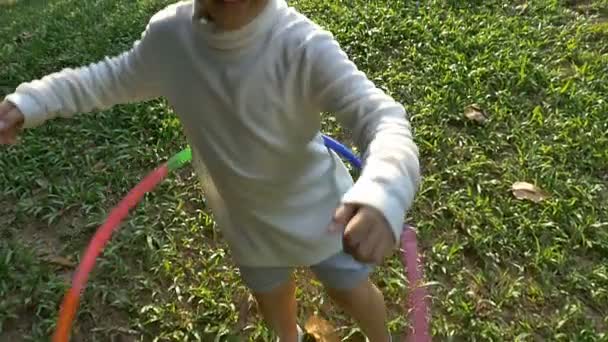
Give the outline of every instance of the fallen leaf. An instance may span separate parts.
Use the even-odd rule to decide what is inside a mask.
[[[49,184],[49,182],[45,179],[39,178],[35,180],[39,187],[44,189],[48,188]]]
[[[487,122],[488,118],[486,114],[480,106],[476,104],[471,104],[465,108],[464,114],[466,118],[470,120],[478,123],[482,123]]]
[[[529,6],[527,2],[516,6],[515,8],[520,16],[526,13],[528,9]]]
[[[512,185],[511,190],[513,194],[517,199],[524,200],[529,200],[538,203],[543,201],[549,198],[549,194],[544,191],[536,186],[532,184],[525,182],[517,182]]]
[[[33,37],[33,34],[29,32],[25,31],[21,33],[14,38],[15,41],[20,43],[25,41],[28,40]]]
[[[72,268],[76,267],[76,263],[72,261],[67,258],[59,256],[50,256],[45,258],[45,261],[49,263],[57,265],[68,268]]]
[[[337,329],[333,326],[326,320],[316,315],[310,316],[305,325],[305,329],[307,333],[313,336],[317,342],[339,342],[340,340],[339,335],[338,337]]]
[[[98,161],[93,167],[94,170],[97,171],[103,171],[105,169],[106,165],[103,161]]]

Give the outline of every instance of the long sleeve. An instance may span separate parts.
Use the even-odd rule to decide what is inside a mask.
[[[142,35],[141,39],[135,43],[131,49],[118,56],[105,59],[97,63],[74,69],[69,68],[46,76],[41,79],[19,85],[14,93],[7,96],[7,100],[17,106],[23,113],[25,117],[24,128],[30,128],[38,126],[49,120],[59,116],[64,117],[70,117],[77,113],[106,109],[117,104],[146,100],[160,96],[160,92],[157,75],[159,66],[156,58],[158,49],[162,48],[158,42],[159,38],[155,37],[153,21],[151,22]]]
[[[404,107],[375,86],[349,59],[330,34],[319,30],[310,37],[306,45],[305,63],[308,63],[310,96],[322,111],[333,113],[342,124],[352,131],[357,146],[363,153],[363,171],[354,186],[343,196],[343,202],[348,203],[368,205],[381,211],[389,223],[398,242],[402,231],[405,213],[411,207],[419,185],[420,173],[417,147],[413,140],[410,123],[407,118]]]

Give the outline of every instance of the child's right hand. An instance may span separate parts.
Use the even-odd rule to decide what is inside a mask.
[[[15,144],[17,141],[17,136],[20,131],[22,126],[24,122],[24,115],[16,106],[6,100],[0,103],[0,145],[5,144]]]

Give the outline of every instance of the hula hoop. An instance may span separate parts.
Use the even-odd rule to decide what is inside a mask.
[[[187,148],[175,155],[166,162],[151,172],[121,200],[111,212],[106,220],[94,234],[72,279],[71,287],[64,296],[60,309],[55,332],[52,339],[53,342],[68,342],[73,322],[79,303],[81,294],[84,290],[89,276],[95,265],[97,258],[101,253],[114,232],[118,230],[122,221],[128,216],[129,212],[139,203],[146,193],[150,192],[172,172],[189,163],[192,158],[191,148]],[[413,323],[411,328],[408,332],[408,341],[419,342],[430,341],[428,330],[428,311],[425,288],[420,283],[422,279],[422,267],[419,262],[415,230],[406,224],[401,240],[402,252],[401,259],[406,269],[407,277],[411,289],[409,295],[407,313]],[[330,137],[323,135],[325,145],[347,160],[354,167],[358,169],[362,167],[361,161],[346,147]]]

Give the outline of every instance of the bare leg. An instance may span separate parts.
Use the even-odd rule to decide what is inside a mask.
[[[353,289],[345,290],[327,289],[329,295],[332,299],[339,306],[357,322],[364,333],[368,337],[371,342],[384,342],[391,341],[387,327],[387,314],[383,296],[379,289],[367,278]]]
[[[278,336],[281,342],[296,342],[298,337],[297,326],[297,307],[295,293],[295,283],[291,277],[288,282],[269,292],[265,293],[253,293],[259,308],[265,320]]]

